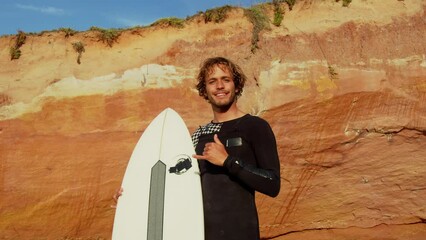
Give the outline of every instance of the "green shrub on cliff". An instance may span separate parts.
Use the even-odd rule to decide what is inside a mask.
[[[259,35],[262,30],[270,28],[269,27],[269,20],[267,16],[264,12],[261,6],[259,5],[260,6],[256,6],[246,9],[245,10],[245,15],[253,25],[251,44],[251,52],[254,53],[259,48],[258,44],[259,40]]]
[[[281,0],[274,0],[272,1],[274,8],[274,15],[273,24],[278,27],[280,26],[284,16],[283,17],[284,11],[281,7]]]
[[[292,10],[294,5],[295,5],[296,1],[297,0],[272,0],[272,2],[275,6],[276,5],[280,3],[286,3],[288,6],[290,11]]]
[[[10,52],[11,60],[19,59],[21,55],[21,50],[16,48],[17,47],[12,46],[14,47],[10,47]]]
[[[204,12],[204,17],[205,23],[212,22],[219,23],[225,21],[226,17],[227,19],[227,14],[233,7],[229,5],[225,5],[225,6],[215,8],[206,10],[205,14]]]
[[[110,47],[112,47],[113,43],[116,42],[117,42],[118,38],[121,34],[122,33],[117,30],[113,29],[102,30],[99,36],[103,43],[105,43]]]
[[[185,20],[179,18],[173,17],[169,17],[171,18],[165,18],[158,20],[152,24],[150,25],[153,26],[160,26],[167,27],[184,28]]]
[[[289,10],[293,10],[292,9],[296,2],[296,0],[285,0],[285,1],[288,5],[289,6]]]
[[[25,42],[26,38],[26,34],[22,31],[18,31],[18,34],[16,35],[15,42],[14,47],[13,45],[10,49],[10,52],[11,60],[19,59],[21,55],[21,51],[20,48]]]
[[[342,6],[344,7],[348,7],[352,0],[342,0]],[[339,2],[341,0],[336,0],[336,2]]]
[[[116,43],[118,39],[121,34],[121,31],[116,29],[104,29],[97,27],[91,27],[90,30],[93,31],[97,31],[98,33],[98,39],[105,43],[110,47],[112,47],[114,43],[115,41]]]
[[[81,64],[81,61],[82,53],[85,52],[84,44],[83,43],[79,41],[80,42],[76,42],[72,43],[73,48],[78,54],[77,63],[80,64]]]
[[[15,46],[18,48],[20,48],[25,42],[26,38],[26,34],[22,31],[18,31],[17,37],[15,42]]]
[[[59,28],[58,30],[65,33],[65,37],[67,38],[71,36],[72,36],[77,33],[77,31],[70,28]]]

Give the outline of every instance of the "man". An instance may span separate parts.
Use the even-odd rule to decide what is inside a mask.
[[[244,240],[259,239],[259,228],[257,212],[255,204],[255,190],[273,197],[278,195],[280,188],[280,167],[275,138],[271,128],[266,121],[258,117],[243,113],[237,106],[237,98],[241,96],[246,78],[240,67],[229,60],[221,57],[207,59],[203,64],[198,75],[198,82],[197,87],[199,94],[210,103],[213,113],[213,120],[208,124],[197,129],[192,136],[196,153],[193,157],[199,160],[203,195],[205,226],[205,240]]]

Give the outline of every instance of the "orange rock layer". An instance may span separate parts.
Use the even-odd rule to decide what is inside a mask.
[[[412,0],[396,1],[392,4],[376,1],[353,1],[347,9],[331,1],[298,1],[292,11],[287,10],[281,27],[272,26],[260,33],[259,50],[251,53],[252,26],[241,9],[234,9],[224,23],[205,23],[199,18],[189,19],[184,29],[154,27],[125,31],[111,48],[97,41],[95,32],[83,32],[66,39],[60,31],[29,37],[23,46],[21,59],[10,61],[9,49],[14,37],[0,37],[0,205],[0,239],[110,239],[114,215],[112,196],[120,185],[128,160],[137,141],[148,123],[166,107],[171,107],[181,114],[191,132],[211,119],[210,107],[194,90],[196,70],[204,57],[220,55],[231,58],[242,66],[250,79],[239,102],[244,111],[261,116],[269,121],[276,135],[281,163],[282,189],[278,197],[271,198],[258,194],[257,199],[262,239],[290,240],[295,239],[424,239],[426,231],[426,46],[425,1]],[[72,42],[83,41],[86,49],[78,65]],[[271,6],[266,13],[272,16]]]

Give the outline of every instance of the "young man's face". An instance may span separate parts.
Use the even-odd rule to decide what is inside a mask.
[[[205,80],[206,88],[206,93],[209,101],[213,107],[219,108],[230,107],[234,102],[236,98],[236,93],[234,81],[232,76],[227,67],[215,65],[212,70],[207,76]]]

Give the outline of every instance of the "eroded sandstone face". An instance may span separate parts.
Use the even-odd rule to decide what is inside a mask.
[[[221,55],[233,59],[243,67],[249,79],[239,104],[244,111],[261,116],[269,121],[276,135],[281,162],[282,190],[276,199],[257,194],[262,239],[423,239],[426,234],[426,160],[426,32],[424,1],[405,0],[386,5],[375,1],[353,2],[348,9],[333,1],[302,1],[286,13],[282,26],[262,32],[258,52],[250,53],[251,25],[243,16],[243,11],[235,9],[227,21],[217,24],[192,21],[183,30],[170,28],[151,28],[125,32],[111,49],[94,40],[93,33],[85,32],[66,39],[60,32],[28,37],[21,59],[10,61],[8,54],[10,37],[0,38],[0,200],[0,239],[110,239],[114,214],[112,196],[119,186],[134,146],[149,122],[166,107],[171,107],[181,114],[191,132],[212,119],[209,106],[194,89],[197,68],[204,57]],[[78,40],[86,42],[86,50],[79,65],[70,43]]]

